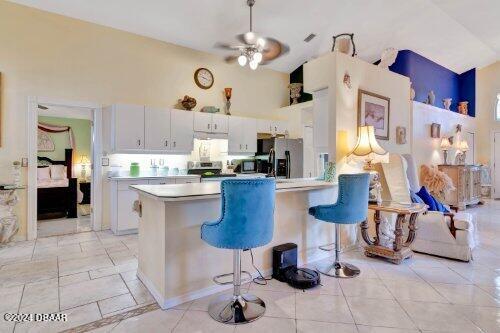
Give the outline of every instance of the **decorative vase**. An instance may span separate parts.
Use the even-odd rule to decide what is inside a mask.
[[[415,90],[411,84],[410,91],[410,99],[412,102],[415,98],[416,94]]]
[[[298,97],[299,99],[301,95],[300,92],[303,85],[302,83],[292,83],[288,85],[288,87],[290,91],[290,97],[292,100],[292,105],[298,103]]]
[[[13,183],[16,187],[21,185],[21,169],[20,171],[21,165],[19,161],[15,161],[14,163],[13,161],[12,171]]]
[[[463,102],[459,102],[458,109],[459,114],[468,115],[468,101],[461,101]]]
[[[224,88],[224,96],[226,100],[226,115],[231,115],[230,110],[231,104],[230,100],[232,96],[232,88]]]
[[[183,99],[179,99],[180,104],[184,107],[185,110],[191,111],[196,105],[197,104],[196,99],[187,95],[185,95]]]
[[[434,105],[435,101],[435,95],[432,89],[428,94],[427,103],[427,104],[432,105]]]
[[[443,98],[443,103],[444,107],[446,110],[450,110],[451,105],[452,101],[452,98],[445,98],[444,100]]]
[[[327,162],[325,166],[324,176],[323,177],[324,181],[329,182],[333,182],[336,174],[336,163],[334,162]]]

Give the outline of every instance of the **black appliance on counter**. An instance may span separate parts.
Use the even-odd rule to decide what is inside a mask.
[[[297,245],[293,243],[286,243],[273,247],[273,270],[272,277],[278,281],[285,282],[297,289],[306,289],[313,288],[321,283],[320,276],[317,271],[305,268],[297,268]]]
[[[257,152],[256,157],[260,162],[257,166],[258,172],[261,172],[277,178],[303,178],[303,143],[302,139],[293,139],[279,138],[262,139],[257,139]],[[267,159],[267,163],[262,162],[263,158]]]

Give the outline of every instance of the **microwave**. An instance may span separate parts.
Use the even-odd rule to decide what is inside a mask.
[[[257,171],[257,164],[256,160],[252,159],[242,159],[239,164],[236,171],[242,173],[256,173]]]

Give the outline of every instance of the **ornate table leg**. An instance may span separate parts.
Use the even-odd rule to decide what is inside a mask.
[[[409,233],[406,241],[404,245],[405,247],[409,247],[413,242],[414,241],[417,228],[416,223],[417,218],[419,214],[418,213],[414,213],[410,215],[409,222]]]
[[[8,242],[17,232],[19,227],[17,216],[13,212],[13,208],[18,200],[14,190],[0,190],[0,244]]]

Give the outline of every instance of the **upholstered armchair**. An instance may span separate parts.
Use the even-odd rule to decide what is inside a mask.
[[[462,212],[454,214],[450,214],[432,211],[428,211],[418,217],[417,224],[417,231],[415,241],[411,244],[414,251],[465,261],[472,260],[472,251],[475,247],[473,222],[470,214]],[[389,163],[380,164],[377,169],[381,174],[383,193],[385,199],[407,202],[411,201],[409,194],[410,189],[415,192],[418,192],[420,185],[415,163],[411,155],[403,155],[391,154]]]

